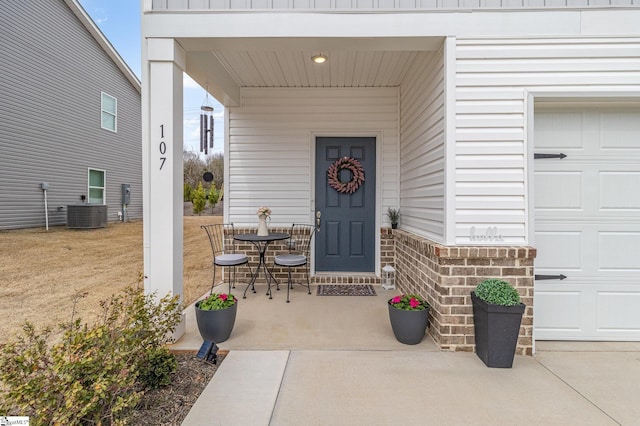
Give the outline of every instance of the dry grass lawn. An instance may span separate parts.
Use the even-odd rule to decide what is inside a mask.
[[[110,223],[107,228],[92,230],[72,230],[61,227],[22,230],[0,231],[0,305],[4,314],[0,326],[0,344],[10,340],[14,334],[20,331],[23,323],[28,320],[38,327],[54,326],[71,318],[74,294],[87,294],[77,303],[78,316],[90,322],[100,310],[99,302],[108,298],[130,284],[136,284],[143,270],[143,250],[142,221],[122,223]],[[209,289],[211,284],[211,251],[207,237],[200,224],[222,223],[222,216],[184,216],[184,302],[185,306],[195,301]]]

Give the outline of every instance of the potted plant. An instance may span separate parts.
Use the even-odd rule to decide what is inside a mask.
[[[413,345],[421,342],[425,334],[428,323],[429,305],[422,297],[414,294],[396,296],[388,300],[388,306],[390,322],[396,339],[402,343]]]
[[[391,223],[392,229],[397,229],[399,218],[399,209],[396,209],[389,207],[387,213],[387,215]]]
[[[520,301],[520,297],[516,289],[507,282],[499,279],[487,279],[479,284],[471,294],[473,307],[476,353],[481,360],[489,367],[506,368],[511,368],[513,361],[518,338],[521,320],[525,307]]]
[[[205,341],[211,341],[217,343],[226,341],[229,337],[232,331],[235,321],[237,311],[238,301],[236,297],[232,294],[218,293],[211,293],[206,299],[196,302],[195,306],[197,326],[202,337]]]

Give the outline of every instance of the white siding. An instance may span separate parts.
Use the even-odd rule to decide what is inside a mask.
[[[397,195],[397,174],[398,97],[396,88],[368,88],[286,89],[244,89],[242,93],[242,107],[229,108],[229,168],[228,172],[229,190],[224,199],[228,204],[229,220],[237,224],[256,225],[256,212],[259,205],[272,208],[272,224],[289,225],[293,222],[306,223],[312,221],[312,192],[314,184],[315,136],[381,136],[377,142],[378,174],[382,178],[377,180],[378,212],[380,216],[385,206],[396,205]]]
[[[466,10],[471,9],[493,9],[502,8],[506,9],[541,8],[568,8],[627,7],[638,5],[638,0],[152,0],[152,10],[257,10],[292,9],[297,11],[312,10],[349,10],[360,11],[383,10],[432,10],[443,9],[447,10],[458,9]]]
[[[500,40],[478,39],[457,39],[456,101],[456,243],[524,244],[529,243],[527,233],[528,204],[526,199],[527,151],[525,144],[525,90],[566,92],[640,90],[640,39],[584,38],[580,39],[510,39]],[[473,226],[476,235],[495,232],[500,238],[485,241],[471,240],[470,235]]]
[[[438,242],[444,242],[444,140],[444,54],[442,48],[433,54],[421,53],[412,65],[402,84],[400,106],[401,113],[400,126],[401,143],[400,172],[400,198],[401,224],[402,228]]]

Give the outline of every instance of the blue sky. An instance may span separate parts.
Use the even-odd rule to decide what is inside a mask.
[[[140,78],[141,76],[141,38],[140,15],[140,0],[79,0],[79,2],[132,70]],[[184,149],[199,152],[199,113],[205,99],[205,91],[188,77],[184,80]],[[223,152],[223,111],[221,105],[209,95],[210,103],[214,106],[215,130],[214,152]]]

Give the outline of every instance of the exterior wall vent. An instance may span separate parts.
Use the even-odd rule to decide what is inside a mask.
[[[107,226],[107,205],[97,204],[81,204],[77,205],[67,205],[67,228],[88,229],[99,228],[103,228]]]

